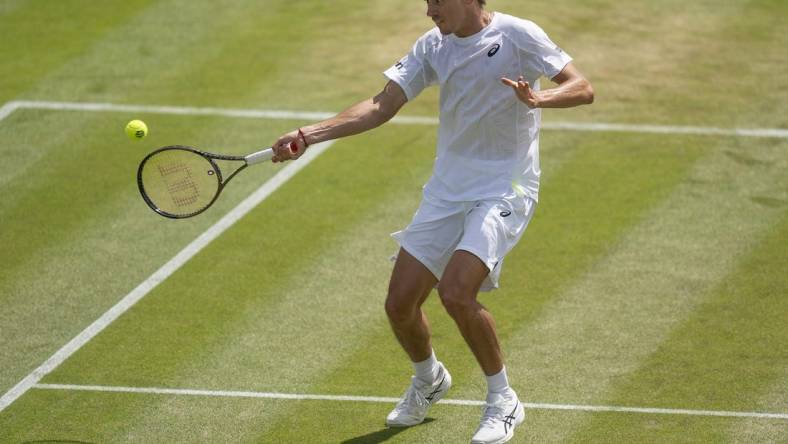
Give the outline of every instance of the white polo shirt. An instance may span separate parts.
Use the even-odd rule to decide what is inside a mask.
[[[542,29],[532,22],[496,12],[490,24],[476,34],[465,38],[441,34],[437,27],[424,34],[415,44],[411,52],[383,74],[401,86],[410,101],[429,85],[440,85],[440,121],[437,151],[433,174],[425,187],[425,193],[449,201],[470,201],[521,194],[538,200],[540,170],[538,152],[538,143],[541,114],[539,109],[531,109],[517,98],[511,87],[502,84],[500,80],[504,76],[516,81],[521,74],[535,90],[539,89],[538,78],[554,78],[572,59],[550,40]]]

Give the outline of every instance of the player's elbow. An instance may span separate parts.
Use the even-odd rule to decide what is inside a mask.
[[[392,119],[397,112],[397,110],[390,106],[379,106],[374,114],[374,119],[377,127],[378,126],[382,125]]]
[[[383,91],[371,99],[374,106],[373,112],[376,126],[382,125],[390,120],[395,116],[408,100],[402,88],[393,81],[389,81]]]
[[[582,96],[584,104],[592,104],[594,101],[594,90],[590,82],[584,80],[582,87]]]
[[[380,126],[392,119],[398,112],[401,107],[396,105],[398,104],[382,102],[375,109],[373,118],[376,126]]]

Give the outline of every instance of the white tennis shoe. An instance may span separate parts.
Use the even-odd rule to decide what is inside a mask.
[[[430,406],[442,398],[451,386],[452,382],[451,376],[442,363],[439,363],[440,368],[434,384],[427,384],[413,376],[412,383],[396,406],[387,416],[386,423],[389,427],[406,427],[416,425],[422,423]]]
[[[473,437],[471,443],[474,444],[499,444],[507,442],[513,437],[515,427],[521,424],[525,418],[525,411],[516,394],[513,390],[502,393],[492,393],[488,394],[479,427]]]

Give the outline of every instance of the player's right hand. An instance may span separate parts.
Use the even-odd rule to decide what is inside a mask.
[[[298,159],[305,152],[307,147],[305,138],[299,135],[299,130],[294,130],[280,137],[272,147],[274,151],[274,156],[271,161],[275,163]]]

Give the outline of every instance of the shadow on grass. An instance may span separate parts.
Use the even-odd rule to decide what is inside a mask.
[[[386,427],[386,428],[361,436],[343,441],[342,444],[373,444],[385,442],[394,436],[410,428],[408,427],[391,427],[393,428]],[[426,418],[421,424],[427,424],[435,420],[432,418]]]

